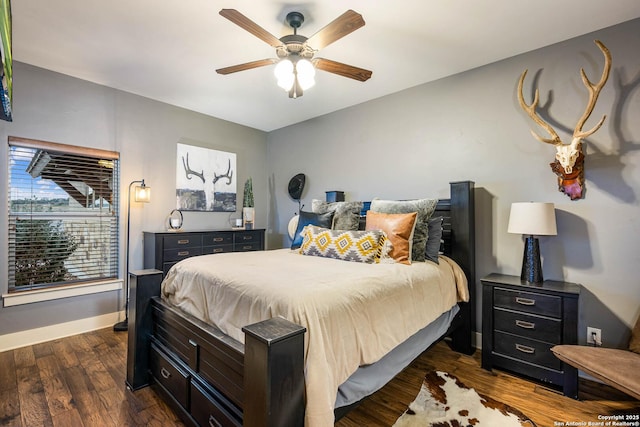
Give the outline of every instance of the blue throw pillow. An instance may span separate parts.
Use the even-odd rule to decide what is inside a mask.
[[[317,214],[312,212],[300,211],[298,220],[298,224],[293,239],[291,246],[291,249],[298,249],[302,245],[303,239],[302,233],[301,233],[305,226],[309,225],[313,225],[324,228],[331,228],[334,212],[329,212],[321,214]]]

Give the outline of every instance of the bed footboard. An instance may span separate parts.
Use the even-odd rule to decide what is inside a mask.
[[[187,425],[286,426],[302,426],[304,422],[304,334],[307,329],[281,318],[274,318],[245,327],[245,345],[233,340],[218,329],[165,304],[160,297],[161,272],[155,275],[153,269],[131,273],[129,338],[126,385],[132,390],[151,385],[176,412]]]

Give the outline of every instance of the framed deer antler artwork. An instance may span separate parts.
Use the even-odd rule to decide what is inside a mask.
[[[582,80],[588,91],[589,96],[585,111],[578,121],[574,129],[571,143],[565,144],[550,124],[544,121],[536,111],[539,100],[539,90],[535,90],[534,99],[530,105],[525,102],[523,94],[523,86],[527,71],[526,69],[520,77],[518,85],[517,94],[520,106],[533,120],[549,134],[550,138],[544,138],[532,130],[532,135],[541,142],[551,144],[556,147],[555,161],[550,164],[552,170],[557,176],[558,190],[568,196],[573,200],[584,198],[585,191],[584,172],[584,154],[582,144],[584,139],[596,132],[605,122],[606,114],[591,129],[583,130],[584,125],[590,116],[594,108],[601,90],[607,81],[611,67],[611,55],[607,47],[600,40],[595,40],[595,43],[604,55],[605,62],[600,80],[595,84],[590,81],[583,68],[580,72]]]
[[[236,212],[237,187],[235,174],[236,168],[236,154],[234,153],[178,143],[177,148],[176,183],[176,191],[177,209],[185,211],[199,211]]]

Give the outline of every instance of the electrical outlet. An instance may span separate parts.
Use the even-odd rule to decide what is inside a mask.
[[[602,344],[601,329],[596,328],[592,327],[587,327],[587,343],[593,345],[597,346],[601,346]]]

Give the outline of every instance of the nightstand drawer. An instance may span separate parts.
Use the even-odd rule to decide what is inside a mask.
[[[151,346],[150,365],[151,373],[158,383],[164,387],[184,408],[188,408],[188,394],[189,376],[186,372],[179,368],[177,364],[173,361],[154,345]]]
[[[524,361],[534,364],[539,365],[560,371],[562,367],[560,360],[554,356],[550,349],[553,345],[546,343],[511,334],[495,331],[494,342],[494,352],[500,354],[506,355]]]
[[[500,307],[535,314],[539,314],[551,317],[562,318],[562,298],[557,296],[541,294],[530,292],[521,292],[508,290],[496,287],[494,291],[493,303],[495,307]]]
[[[562,342],[562,323],[560,319],[554,319],[498,308],[494,308],[494,321],[495,329],[517,335],[554,344],[558,344]]]

